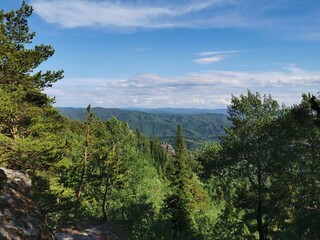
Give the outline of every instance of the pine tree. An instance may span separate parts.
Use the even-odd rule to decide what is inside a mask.
[[[176,136],[175,152],[175,156],[171,167],[171,174],[170,178],[171,182],[170,186],[173,192],[165,199],[166,207],[167,207],[166,211],[169,213],[173,231],[173,239],[185,238],[186,239],[191,238],[194,231],[194,226],[192,216],[192,212],[190,204],[192,200],[192,197],[188,188],[188,184],[191,177],[191,174],[188,168],[187,163],[187,154],[185,142],[182,132],[181,125],[178,125]]]
[[[59,154],[57,150],[61,138],[57,140],[54,134],[61,133],[63,123],[63,119],[54,108],[50,104],[54,101],[42,91],[47,87],[51,87],[53,83],[62,78],[63,72],[59,71],[55,72],[49,71],[44,72],[36,70],[40,65],[54,54],[54,50],[51,46],[41,45],[32,46],[32,41],[35,36],[35,32],[30,32],[28,25],[28,19],[32,14],[33,10],[32,7],[27,5],[25,1],[22,1],[22,5],[18,10],[6,12],[0,9],[0,100],[1,105],[0,112],[0,134],[4,134],[1,138],[8,142],[13,142],[5,149],[10,149],[10,163],[13,168],[32,169],[49,167],[47,163],[53,159],[59,160]],[[39,154],[48,155],[48,160],[45,164]]]
[[[51,87],[53,83],[57,81],[63,77],[63,71],[54,72],[50,71],[43,72],[41,71],[35,72],[36,68],[54,54],[54,50],[51,46],[45,45],[41,45],[31,46],[35,33],[29,30],[27,19],[32,15],[33,9],[23,1],[20,10],[5,12],[0,9],[0,86],[2,107],[0,110],[0,122],[1,120],[0,132],[15,141],[22,137],[24,138],[35,132],[34,126],[39,118],[39,116],[43,116],[52,111],[49,104],[53,102],[46,94],[42,92],[46,87]]]
[[[176,159],[178,159],[182,162],[185,162],[186,156],[186,146],[184,138],[182,131],[182,129],[181,125],[178,125],[177,130],[175,142],[175,151]]]
[[[11,92],[17,91],[22,88],[22,90],[26,93],[22,101],[29,102],[42,107],[51,101],[42,91],[44,88],[53,86],[52,84],[63,77],[63,71],[49,71],[43,72],[41,71],[34,73],[35,69],[54,54],[54,49],[48,45],[37,45],[32,48],[30,46],[35,35],[35,32],[30,32],[27,19],[32,15],[33,9],[24,2],[23,0],[21,8],[16,11],[5,12],[1,9],[0,14],[0,42],[1,46],[0,51],[0,87]]]
[[[51,46],[43,45],[37,45],[31,44],[36,34],[29,30],[28,19],[32,14],[33,10],[32,7],[27,5],[23,0],[21,7],[17,10],[8,11],[0,10],[0,105],[0,160],[2,165],[15,169],[27,171],[32,178],[33,185],[32,192],[34,199],[44,206],[44,201],[46,208],[43,210],[52,210],[57,202],[59,197],[67,192],[62,187],[60,180],[61,173],[57,169],[58,162],[63,159],[66,143],[65,139],[66,121],[51,105],[54,100],[47,96],[43,91],[46,87],[51,87],[53,83],[57,81],[63,77],[63,71],[37,71],[40,65],[47,60],[54,54],[54,50]]]

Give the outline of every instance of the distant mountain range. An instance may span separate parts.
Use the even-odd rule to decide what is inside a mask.
[[[227,118],[227,109],[199,109],[193,108],[189,109],[169,108],[159,108],[155,109],[141,108],[129,108],[125,109],[105,108],[96,107],[92,109],[96,116],[100,117],[104,121],[114,117],[122,121],[127,122],[132,130],[139,128],[143,133],[149,137],[153,137],[157,136],[160,140],[168,143],[173,144],[175,140],[175,135],[178,124],[181,124],[188,147],[193,148],[199,147],[202,143],[210,141],[218,141],[220,136],[225,134],[224,128],[230,126],[230,122]],[[85,116],[86,108],[57,108],[61,113],[63,115],[72,119],[83,120]]]
[[[122,109],[129,110],[138,111],[150,113],[161,113],[180,114],[203,114],[207,113],[224,114],[228,114],[227,111],[227,109],[208,109],[190,108],[124,108]]]

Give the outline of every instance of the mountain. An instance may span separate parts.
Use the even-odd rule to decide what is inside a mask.
[[[227,109],[208,109],[190,108],[123,108],[126,110],[131,110],[144,112],[151,113],[162,113],[181,114],[202,114],[207,113],[226,114],[224,115],[228,114],[227,111]]]
[[[173,109],[169,108],[157,109],[132,110],[128,109],[123,109],[103,108],[97,107],[92,109],[96,116],[100,117],[104,121],[114,117],[122,121],[127,122],[132,130],[139,128],[141,132],[150,137],[157,136],[162,141],[172,144],[175,142],[175,135],[178,124],[181,124],[188,147],[193,148],[199,147],[202,143],[210,141],[219,141],[218,137],[225,134],[224,128],[230,126],[230,123],[227,118],[227,114],[207,112],[204,111],[215,111],[213,110],[187,109]],[[62,115],[72,119],[83,120],[85,115],[86,109],[84,108],[58,108]]]

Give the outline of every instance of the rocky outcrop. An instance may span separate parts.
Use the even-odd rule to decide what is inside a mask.
[[[96,219],[92,219],[82,218],[74,220],[56,233],[54,237],[47,227],[45,220],[36,204],[32,201],[30,196],[31,180],[28,174],[22,172],[0,167],[0,240],[85,240],[127,240],[128,238],[124,236],[121,230],[107,222],[102,222]]]
[[[0,168],[0,239],[11,240],[38,240],[51,240],[55,239],[48,229],[45,221],[37,205],[31,200],[30,196],[31,178],[25,173],[5,168]]]
[[[165,143],[161,143],[161,148],[168,156],[173,157],[175,156],[175,151],[172,145]]]
[[[59,230],[55,235],[57,240],[128,240],[128,239],[119,228],[107,222],[102,222],[96,219],[85,218],[81,218],[72,221],[72,223],[67,224],[67,226]]]

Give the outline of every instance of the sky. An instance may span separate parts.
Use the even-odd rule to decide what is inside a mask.
[[[29,20],[30,29],[37,33],[34,44],[50,44],[56,51],[54,56],[40,66],[41,70],[64,70],[64,78],[45,91],[49,96],[56,97],[55,107],[85,107],[89,105],[110,108],[137,107],[156,108],[166,107],[185,108],[224,108],[229,105],[232,95],[237,96],[244,94],[249,90],[269,95],[288,106],[300,103],[302,93],[311,93],[317,95],[320,88],[320,0],[150,0],[26,0],[34,9],[34,13]],[[19,8],[21,2],[17,0],[1,0],[0,8],[7,10]]]

